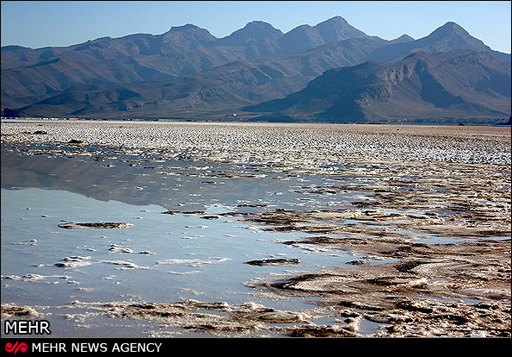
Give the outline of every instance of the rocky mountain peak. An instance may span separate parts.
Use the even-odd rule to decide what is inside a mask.
[[[171,27],[170,31],[178,31],[182,32],[199,30],[201,29],[197,26],[192,24],[184,24],[186,25],[179,26],[175,26]]]
[[[207,40],[216,40],[217,38],[211,34],[208,30],[204,29],[192,24],[186,24],[182,26],[171,27],[169,31],[163,34],[163,36],[176,36],[183,37],[185,36],[193,38],[199,38]]]
[[[332,18],[318,24],[315,27],[327,43],[348,39],[355,38],[364,38],[369,36],[352,26],[341,16],[336,16]]]
[[[470,37],[468,36],[470,36],[468,32],[463,28],[461,26],[454,22],[447,22],[447,23],[433,31],[428,37],[437,38],[456,36]]]
[[[245,27],[234,32],[230,35],[222,39],[221,40],[227,44],[232,45],[237,45],[246,43],[252,40],[260,41],[263,40],[276,40],[283,36],[283,33],[279,30],[275,28],[270,24],[263,21],[253,21],[248,23]]]
[[[475,51],[488,51],[491,49],[481,41],[473,37],[463,28],[455,22],[447,22],[447,23],[433,31],[431,34],[419,40],[420,43],[432,46],[431,50],[434,52],[446,51],[446,48],[450,48],[451,50],[466,49],[464,48],[471,49]]]
[[[399,37],[391,41],[393,43],[403,43],[407,42],[414,41],[414,38],[406,34],[404,34]]]

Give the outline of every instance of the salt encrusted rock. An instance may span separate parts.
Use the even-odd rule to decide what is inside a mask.
[[[207,212],[199,210],[191,211],[184,211],[170,210],[168,211],[162,212],[162,214],[168,214],[172,215],[176,214],[193,215],[203,215]]]
[[[376,285],[389,286],[401,285],[418,286],[422,286],[428,283],[426,278],[408,277],[381,277],[367,280],[368,283]]]
[[[296,258],[277,258],[275,259],[270,259],[254,260],[246,262],[246,264],[258,266],[277,265],[293,265],[300,264],[300,260]]]
[[[93,264],[89,261],[91,257],[89,256],[69,256],[71,257],[66,257],[62,259],[64,261],[54,264],[55,267],[68,268],[75,268],[85,266]]]
[[[69,141],[68,140],[68,144],[74,146],[85,146],[85,141],[81,140],[73,139]]]
[[[68,223],[64,223],[57,225],[61,228],[68,229],[91,228],[102,229],[125,228],[128,228],[134,225],[130,223],[116,222],[109,222],[87,223],[83,223],[69,222]]]
[[[313,326],[301,327],[294,330],[290,333],[290,336],[295,337],[355,337],[356,333],[353,331],[351,331],[353,328],[337,325],[329,325],[327,326]]]
[[[1,311],[2,319],[7,318],[28,318],[28,319],[42,316],[43,314],[37,312],[34,308],[26,306],[15,306],[8,304],[2,304]]]

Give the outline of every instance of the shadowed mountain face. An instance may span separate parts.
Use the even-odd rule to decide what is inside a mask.
[[[350,25],[342,17],[335,17],[314,26],[303,25],[285,33],[262,21],[254,21],[226,37],[218,39],[206,30],[190,24],[173,28],[161,35],[137,34],[114,39],[107,37],[72,46],[35,49],[12,46],[2,47],[2,109],[32,116],[138,117],[183,118],[222,118],[228,113],[233,113],[244,107],[283,98],[306,87],[309,82],[332,68],[355,66],[370,60],[376,62],[394,62],[419,51],[428,53],[447,52],[463,49],[494,54],[506,63],[510,61],[510,55],[495,52],[455,23],[448,23],[418,41],[404,35],[393,41],[388,41],[366,34]],[[481,106],[502,113],[508,112],[487,103],[477,102]],[[484,88],[485,83],[481,82],[475,92],[481,93],[494,90]],[[429,90],[425,90],[424,99],[429,99]],[[428,77],[422,78],[424,84],[430,83]],[[444,103],[430,98],[440,106]]]
[[[268,118],[287,118],[304,121],[367,122],[422,122],[429,119],[438,122],[451,122],[462,119],[473,123],[488,122],[491,117],[502,118],[494,122],[499,123],[510,114],[511,82],[510,63],[499,59],[490,52],[477,52],[465,50],[446,53],[429,54],[421,52],[411,55],[400,61],[386,64],[367,62],[357,66],[333,69],[326,72],[321,76],[310,82],[306,88],[283,99],[268,102],[245,108],[249,111],[265,113]]]

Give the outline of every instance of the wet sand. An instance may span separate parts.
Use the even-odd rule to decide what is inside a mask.
[[[107,160],[120,154],[133,156],[133,161],[165,173],[173,173],[173,168],[159,166],[157,161],[168,159],[235,164],[237,169],[214,174],[224,178],[252,178],[258,175],[277,174],[276,180],[304,177],[303,185],[290,187],[289,191],[302,197],[302,208],[269,207],[257,202],[246,202],[251,211],[227,213],[239,220],[257,225],[263,230],[305,233],[302,239],[281,242],[310,251],[343,251],[357,256],[348,266],[301,273],[295,272],[277,279],[259,278],[245,283],[256,291],[269,296],[304,296],[313,298],[317,306],[309,311],[281,311],[256,304],[232,305],[222,302],[171,302],[167,304],[122,302],[108,302],[93,304],[75,303],[83,308],[114,318],[150,321],[172,328],[217,335],[356,336],[361,336],[362,327],[369,322],[379,324],[372,336],[379,337],[400,336],[511,337],[510,307],[511,159],[510,127],[452,127],[438,126],[179,123],[108,122],[26,120],[22,121],[2,121],[2,148],[28,155],[101,158]],[[3,317],[37,314],[37,307],[2,306]],[[319,196],[328,197],[335,207],[308,207],[309,199]],[[191,170],[186,175],[203,175],[208,183],[213,177],[201,170]],[[306,178],[323,176],[322,184],[311,184]],[[199,211],[171,211],[167,214],[204,214]],[[278,264],[280,260],[251,262],[256,265]],[[299,262],[282,259],[284,265]],[[350,192],[352,200],[342,200]]]

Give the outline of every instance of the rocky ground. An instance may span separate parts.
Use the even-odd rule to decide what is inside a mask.
[[[173,327],[222,335],[226,333],[264,335],[275,333],[291,336],[359,336],[361,323],[370,321],[379,324],[373,336],[383,337],[392,336],[511,337],[510,305],[511,159],[510,127],[439,127],[431,126],[169,123],[26,121],[2,121],[2,143],[4,147],[26,154],[108,157],[122,153],[149,160],[170,158],[206,162],[227,162],[239,165],[241,171],[224,174],[243,178],[249,167],[253,174],[278,173],[283,180],[293,175],[326,175],[325,185],[303,185],[292,190],[306,198],[316,195],[330,195],[334,201],[340,193],[358,192],[361,199],[346,203],[346,209],[290,209],[255,206],[252,213],[237,214],[239,219],[263,226],[266,230],[304,232],[304,238],[283,243],[313,251],[326,250],[349,252],[357,257],[347,266],[304,273],[294,273],[284,279],[258,279],[245,283],[264,294],[279,296],[304,296],[317,298],[317,307],[308,312],[280,311],[255,304],[235,306],[220,302],[202,303],[190,301],[165,304],[114,302],[87,306],[98,313],[118,318],[142,319]],[[34,313],[33,307],[3,306],[2,313],[6,317]],[[298,264],[296,260],[276,259],[247,262],[254,265],[277,264]],[[329,323],[317,322],[330,317]],[[347,184],[349,178],[359,184]]]

